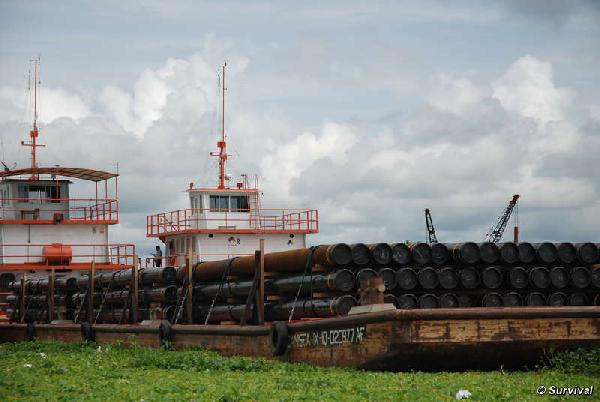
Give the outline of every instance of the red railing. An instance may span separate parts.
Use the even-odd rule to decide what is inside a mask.
[[[113,224],[118,223],[118,200],[114,199],[78,198],[67,199],[61,198],[0,198],[0,223],[55,223],[59,222],[70,223],[108,223]],[[61,203],[66,206],[61,209]]]
[[[188,253],[177,253],[173,255],[157,257],[145,257],[143,268],[162,266],[162,267],[169,266],[178,267],[184,265],[189,255]],[[200,254],[196,253],[192,253],[192,260],[194,263],[200,261],[206,261],[206,257],[215,257],[210,260],[223,260],[235,257],[250,256],[255,254],[243,253],[204,253]],[[139,266],[142,267],[141,261]],[[158,264],[159,260],[161,264]]]
[[[318,210],[278,209],[261,209],[261,215],[255,215],[252,210],[187,209],[183,209],[147,216],[147,237],[157,237],[175,233],[190,232],[210,232],[215,233],[219,232],[232,233],[276,233],[280,232],[313,233],[318,232]]]
[[[53,267],[59,269],[71,269],[76,270],[89,269],[92,262],[95,262],[97,269],[120,269],[133,265],[136,257],[135,245],[131,244],[0,244],[0,271],[13,270],[26,270],[49,269]],[[51,254],[44,254],[45,247],[51,249]]]

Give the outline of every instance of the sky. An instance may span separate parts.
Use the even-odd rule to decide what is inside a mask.
[[[520,194],[519,221],[523,241],[600,240],[600,163],[600,3],[592,1],[528,0],[488,1],[250,1],[0,1],[0,158],[9,165],[28,166],[28,151],[18,144],[27,139],[33,115],[26,81],[31,58],[41,56],[40,141],[48,146],[39,151],[40,166],[74,166],[119,171],[120,225],[111,228],[111,242],[134,243],[147,252],[158,242],[145,236],[146,215],[190,207],[185,190],[190,181],[202,186],[217,184],[217,161],[208,154],[215,149],[219,129],[217,75],[220,65],[227,60],[226,126],[230,174],[236,179],[241,173],[258,174],[266,208],[318,208],[321,233],[309,236],[309,243],[425,240],[424,207],[431,209],[439,241],[482,241],[514,193]],[[93,194],[88,184],[77,183],[79,197]]]

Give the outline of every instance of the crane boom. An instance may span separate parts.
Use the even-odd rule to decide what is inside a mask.
[[[488,232],[486,235],[486,240],[490,242],[497,243],[500,241],[510,218],[514,208],[516,207],[519,196],[518,194],[515,194],[508,204],[503,213],[500,215],[495,224]],[[515,242],[519,241],[518,240],[518,229],[515,225]]]
[[[437,238],[433,224],[431,215],[430,211],[427,207],[425,210],[425,216],[427,235],[427,240],[429,244],[436,243],[438,242]]]

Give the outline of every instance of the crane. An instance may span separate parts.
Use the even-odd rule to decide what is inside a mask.
[[[494,225],[488,232],[486,235],[486,240],[493,243],[498,243],[501,239],[513,211],[515,209],[515,223],[513,236],[513,242],[518,243],[519,238],[518,215],[518,209],[517,202],[519,198],[519,194],[515,194],[509,202],[502,214],[498,217],[497,221]]]
[[[425,216],[427,235],[427,242],[430,244],[439,242],[438,241],[435,232],[435,228],[434,228],[430,211],[427,207],[424,211],[425,211]]]

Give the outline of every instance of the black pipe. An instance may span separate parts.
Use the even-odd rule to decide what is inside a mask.
[[[396,279],[398,287],[404,290],[411,290],[415,288],[418,284],[418,278],[417,274],[414,269],[410,268],[400,268],[396,273]]]
[[[168,285],[175,284],[177,281],[177,273],[174,267],[162,267],[160,268],[144,268],[139,271],[139,276],[143,285],[161,284]]]
[[[411,249],[412,255],[412,260],[419,265],[426,265],[431,263],[432,253],[431,248],[428,244],[424,243],[418,243],[413,245]]]
[[[439,298],[439,302],[440,308],[455,308],[459,307],[459,303],[458,299],[456,295],[451,293],[443,293]]]
[[[548,288],[551,284],[551,280],[549,270],[544,267],[535,267],[530,270],[529,275],[530,284],[535,288],[540,289],[544,289]]]
[[[471,267],[467,267],[460,270],[459,275],[461,286],[466,289],[474,289],[478,287],[480,283],[479,275],[476,269]]]
[[[555,263],[558,257],[558,252],[556,247],[553,243],[547,242],[539,243],[534,245],[536,249],[536,256],[537,260],[545,264],[550,264]]]
[[[433,268],[429,267],[425,267],[418,271],[418,280],[421,287],[425,289],[433,289],[437,287],[439,283],[438,278],[436,272]]]
[[[532,244],[527,242],[522,242],[518,244],[519,256],[519,261],[525,264],[529,264],[533,262],[535,260],[536,252],[536,251]]]
[[[374,270],[370,268],[363,268],[356,273],[356,286],[359,290],[361,287],[361,283],[366,280],[372,278],[377,277],[377,272]]]
[[[523,304],[523,300],[520,294],[515,292],[511,292],[504,294],[502,298],[503,300],[503,305],[507,307],[515,307],[522,306]]]
[[[294,311],[293,319],[308,318],[322,318],[343,315],[347,315],[351,308],[357,304],[357,300],[352,295],[344,295],[337,298],[331,299],[319,299],[297,300],[294,308],[294,302],[287,302],[280,304],[276,304],[271,306],[265,310],[265,316],[268,321],[277,320],[287,320],[293,307]]]
[[[390,245],[392,252],[392,259],[395,264],[402,265],[406,265],[410,263],[412,257],[410,248],[406,244],[402,243],[394,243]]]
[[[564,267],[553,267],[550,271],[550,277],[552,286],[558,289],[562,289],[569,285],[569,275],[567,271]]]
[[[439,301],[438,297],[432,294],[424,294],[420,296],[418,300],[418,304],[419,308],[438,308],[439,306]]]
[[[431,259],[433,264],[438,265],[442,265],[446,263],[449,259],[449,251],[446,245],[442,243],[435,243],[431,245]]]
[[[502,307],[503,305],[503,300],[501,295],[497,293],[493,292],[485,295],[482,300],[482,306],[485,307]]]
[[[593,267],[595,268],[591,269],[591,275],[590,273],[592,285],[597,288],[600,288],[600,267]]]
[[[513,264],[519,262],[519,249],[516,243],[510,242],[505,242],[500,245],[500,258],[502,262],[509,264]]]
[[[587,297],[584,293],[578,292],[569,295],[569,306],[584,306],[588,304],[588,299]]]
[[[398,296],[398,308],[403,309],[413,309],[418,307],[418,300],[416,296],[412,294],[402,294]]]
[[[484,242],[479,244],[479,246],[481,261],[486,264],[493,264],[497,262],[500,258],[500,251],[497,245],[491,242]]]
[[[527,306],[544,306],[546,305],[546,301],[545,297],[542,293],[538,292],[533,292],[528,294],[526,298],[526,302]]]
[[[445,289],[454,289],[458,287],[459,283],[459,275],[455,269],[448,267],[440,269],[437,274],[440,286]]]
[[[393,269],[389,268],[382,268],[377,271],[377,275],[383,279],[386,291],[390,291],[396,288],[397,286],[396,276],[396,272]]]
[[[304,281],[303,287],[303,291],[308,292],[311,288],[311,278],[312,280],[312,290],[316,292],[327,292],[331,291],[342,292],[351,292],[355,287],[355,280],[354,275],[349,269],[341,269],[328,273],[307,275],[303,279],[303,275],[297,275],[285,278],[269,278],[265,283],[266,292],[269,294],[295,294],[298,290],[299,285]]]
[[[590,270],[585,267],[575,267],[571,269],[571,278],[573,286],[577,288],[582,289],[589,287],[591,283],[591,277]]]
[[[44,293],[48,291],[49,287],[49,278],[39,279],[27,280],[25,285],[28,293]],[[73,293],[77,291],[77,283],[76,279],[71,277],[72,278],[55,278],[55,289],[64,290],[68,293]],[[21,281],[16,281],[9,283],[8,288],[12,290],[20,292],[21,288]]]
[[[588,242],[576,244],[577,250],[577,258],[580,263],[588,265],[590,264],[594,264],[598,261],[600,252],[596,244]]]
[[[473,242],[464,242],[466,243],[452,244],[447,245],[454,261],[459,262],[466,264],[474,264],[478,262],[481,258],[479,246]]]
[[[577,250],[573,243],[568,242],[564,242],[559,244],[557,248],[558,256],[559,261],[565,264],[571,264],[575,262],[577,258]]]
[[[483,270],[481,275],[483,284],[488,288],[492,289],[496,289],[501,287],[503,280],[503,276],[501,271],[499,268],[492,266],[487,267]]]
[[[392,260],[392,250],[390,246],[386,243],[378,243],[376,244],[372,244],[368,245],[369,251],[370,249],[371,258],[375,263],[382,266],[389,265]]]
[[[354,265],[362,266],[366,265],[370,262],[371,256],[369,248],[366,244],[362,243],[356,243],[350,245],[352,256],[352,261]]]
[[[398,298],[394,295],[389,293],[385,293],[387,294],[384,294],[384,303],[392,304],[397,308],[399,308],[399,303]]]
[[[457,295],[459,306],[461,308],[471,307],[473,306],[473,302],[470,296],[468,295]]]
[[[509,282],[512,288],[517,289],[522,289],[526,288],[529,284],[529,279],[527,271],[522,267],[515,267],[510,269],[509,274]]]
[[[177,299],[178,288],[173,285],[157,288],[146,288],[142,291],[140,291],[140,298],[147,303],[152,302],[159,302],[168,303],[176,301]]]
[[[568,305],[568,298],[566,294],[562,292],[554,292],[549,295],[548,300],[548,305],[551,306],[564,306]]]

